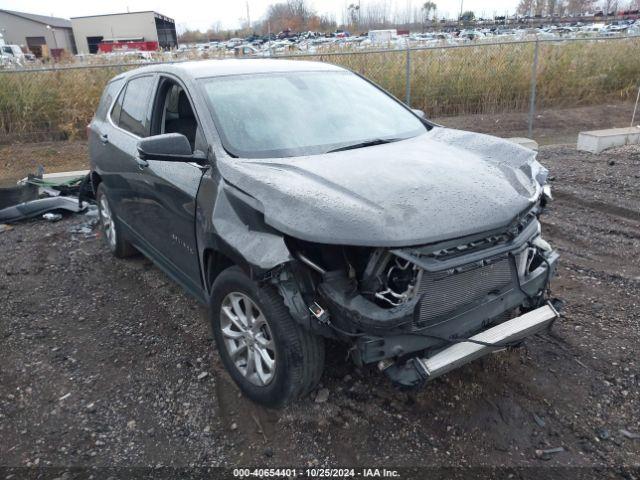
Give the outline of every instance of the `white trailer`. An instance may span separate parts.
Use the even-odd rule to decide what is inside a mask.
[[[368,37],[372,45],[379,45],[388,44],[397,37],[397,30],[393,29],[387,29],[383,30],[370,30],[368,33]]]

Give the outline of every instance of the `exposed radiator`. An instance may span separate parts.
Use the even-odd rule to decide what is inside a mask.
[[[466,306],[470,307],[476,302],[486,297],[489,293],[503,291],[512,281],[511,260],[506,257],[490,264],[457,273],[434,273],[423,271],[418,293],[421,298],[416,309],[415,328],[421,328],[429,326],[444,320],[455,311]]]

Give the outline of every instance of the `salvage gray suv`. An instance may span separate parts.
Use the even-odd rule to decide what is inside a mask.
[[[273,407],[309,393],[322,377],[325,338],[345,342],[356,365],[376,365],[397,384],[416,387],[471,360],[547,328],[559,315],[545,296],[558,256],[541,236],[539,217],[549,197],[546,169],[537,162],[533,151],[494,137],[445,128],[432,123],[362,77],[338,67],[322,63],[270,60],[218,60],[143,67],[117,76],[108,83],[89,129],[91,179],[108,248],[119,258],[140,251],[209,308],[214,337],[222,361],[241,390],[253,400]]]

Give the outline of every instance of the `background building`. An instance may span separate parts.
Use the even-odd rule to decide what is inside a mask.
[[[157,47],[164,49],[177,47],[177,37],[174,20],[158,13],[151,11],[137,12],[79,17],[70,18],[77,47],[79,53],[97,53],[101,44],[108,43],[125,44],[133,41],[137,45],[150,42],[157,42]]]
[[[3,35],[5,43],[18,45],[39,57],[52,55],[56,56],[63,51],[76,54],[75,44],[71,22],[65,19],[0,9],[0,31]]]

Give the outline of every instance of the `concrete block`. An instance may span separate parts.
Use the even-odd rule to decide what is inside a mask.
[[[581,151],[585,151],[593,153],[599,153],[606,149],[619,146],[623,146],[629,144],[640,144],[640,127],[627,127],[625,128],[615,128],[611,129],[581,132],[579,134],[577,145],[577,149]]]
[[[512,137],[506,139],[510,141],[526,148],[533,149],[531,150],[537,151],[538,149],[538,143],[535,141],[531,139],[522,137]]]

